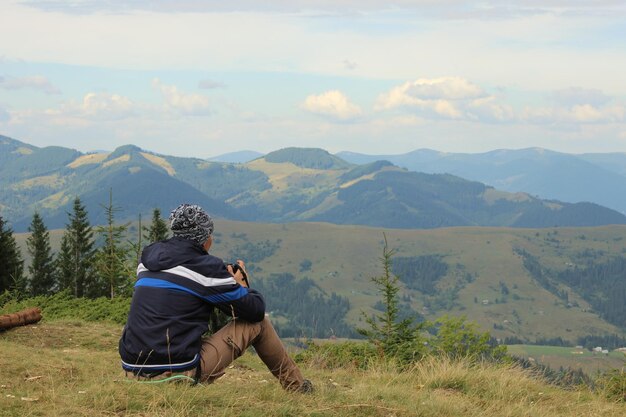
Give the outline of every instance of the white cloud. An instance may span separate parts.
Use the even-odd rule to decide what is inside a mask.
[[[575,116],[576,120],[583,122],[607,122],[611,123],[616,122],[622,122],[626,121],[626,106],[617,104],[619,105],[598,107],[597,108],[590,105],[576,106],[572,107],[572,111]]]
[[[71,100],[62,104],[57,108],[50,108],[43,111],[37,111],[33,110],[16,112],[15,122],[23,124],[33,120],[45,120],[52,124],[56,125],[72,127],[73,126],[86,126],[96,122],[101,122],[118,121],[129,118],[136,115],[136,106],[129,98],[116,94],[89,92],[79,101]]]
[[[579,87],[571,87],[571,88],[554,91],[551,96],[554,101],[561,105],[585,105],[600,106],[608,103],[612,98],[600,90],[596,89],[586,89]]]
[[[43,0],[24,3],[1,2],[0,51],[11,59],[124,69],[292,72],[346,76],[347,71],[342,60],[346,58],[359,65],[349,73],[357,77],[385,79],[409,79],[418,73],[429,77],[454,71],[473,81],[522,86],[529,89],[553,90],[573,85],[618,90],[615,95],[624,93],[620,76],[625,72],[624,37],[618,12],[606,19],[568,13],[567,2],[534,2],[533,7],[492,0],[478,3],[443,0],[395,1],[391,4],[380,0],[314,1],[271,1],[235,0],[231,2],[120,0],[90,0],[48,1]],[[591,11],[624,7],[608,1],[590,7],[575,1],[575,7]],[[496,9],[510,14],[507,19],[486,19],[482,11]],[[540,9],[546,4],[558,7],[558,13],[536,14],[514,11]],[[330,10],[331,20],[313,18],[306,10]],[[431,10],[440,8],[447,20],[433,22]],[[80,16],[62,12],[80,9],[95,12]],[[457,20],[467,10],[481,11],[461,21]],[[175,57],[163,51],[176,51]]]
[[[360,116],[362,112],[360,107],[350,102],[348,98],[341,92],[337,90],[331,90],[318,95],[309,95],[301,105],[302,108],[312,113],[328,117],[334,120],[341,121],[346,121],[354,119]]]
[[[116,119],[128,117],[132,114],[133,104],[128,98],[117,94],[99,93],[89,93],[84,96],[81,109],[84,115],[90,117],[103,117]]]
[[[166,107],[167,108],[184,115],[206,115],[211,113],[209,99],[204,95],[193,93],[182,93],[176,86],[164,84],[157,78],[155,78],[152,83],[154,88],[158,89],[161,93],[164,99]]]
[[[462,118],[462,113],[453,101],[461,97],[476,95],[479,93],[480,89],[465,81],[459,78],[437,78],[435,79],[419,79],[413,82],[407,82],[399,86],[395,87],[387,93],[383,94],[378,98],[375,108],[378,110],[386,110],[396,108],[412,108],[433,116],[454,119]]]
[[[379,96],[375,108],[379,110],[386,110],[401,108],[420,113],[423,117],[450,119],[482,121],[491,122],[500,122],[511,120],[514,116],[512,107],[506,104],[498,103],[496,97],[489,95],[479,86],[459,77],[442,77],[431,79],[420,79],[402,84]]]
[[[531,123],[541,124],[545,124],[552,123],[555,119],[555,108],[547,107],[534,107],[526,106],[520,114],[520,118],[524,121]]]
[[[413,82],[405,83],[402,87],[405,93],[410,97],[417,99],[429,100],[433,99],[458,100],[471,99],[483,97],[486,95],[480,87],[460,77],[444,77],[432,79],[419,79]]]
[[[59,94],[62,92],[50,82],[46,77],[40,76],[14,77],[4,77],[0,76],[0,87],[9,90],[33,89],[41,91],[47,94]]]
[[[499,103],[494,95],[473,100],[467,104],[466,111],[470,119],[480,120],[494,123],[511,121],[515,119],[515,111],[511,105],[504,103]]]
[[[600,121],[604,118],[602,111],[588,104],[578,105],[572,107],[569,116],[575,121],[583,123],[592,123]]]
[[[396,108],[407,108],[415,110],[419,110],[436,116],[453,119],[461,117],[461,114],[452,102],[442,99],[430,99],[426,100],[414,97],[408,93],[408,89],[414,84],[406,83],[398,87],[395,87],[385,94],[379,96],[375,106],[375,110],[388,110]]]
[[[594,106],[590,104],[581,104],[568,107],[563,106],[543,107],[526,107],[522,112],[520,118],[530,123],[543,124],[583,124],[606,123],[620,123],[626,121],[626,106],[622,105],[602,106]]]
[[[51,12],[86,14],[102,12],[131,12],[135,11],[174,12],[233,12],[248,11],[282,13],[305,12],[326,15],[345,13],[379,12],[392,9],[406,11],[414,11],[444,18],[465,17],[481,18],[503,18],[520,15],[551,13],[560,13],[566,15],[589,13],[603,15],[624,11],[622,1],[602,0],[591,2],[556,0],[505,2],[498,0],[490,0],[478,2],[470,2],[458,0],[395,0],[391,3],[387,0],[276,0],[268,2],[260,2],[256,0],[232,0],[224,2],[153,0],[24,0],[23,4]]]

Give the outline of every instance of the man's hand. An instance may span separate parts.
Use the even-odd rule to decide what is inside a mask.
[[[244,287],[248,287],[247,278],[247,272],[245,268],[245,263],[241,260],[237,260],[238,267],[235,273],[233,266],[229,264],[226,266],[228,270],[234,278],[240,285]]]

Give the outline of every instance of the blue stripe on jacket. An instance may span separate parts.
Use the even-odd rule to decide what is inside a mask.
[[[138,287],[142,286],[175,290],[186,292],[206,301],[212,303],[221,303],[233,301],[241,298],[248,294],[248,289],[244,287],[240,286],[236,289],[228,292],[207,296],[203,296],[192,290],[183,286],[164,280],[155,278],[144,278],[137,280],[134,286]]]

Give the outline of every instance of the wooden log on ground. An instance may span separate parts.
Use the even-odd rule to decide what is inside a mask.
[[[36,323],[41,320],[42,317],[40,308],[34,307],[10,314],[0,316],[0,329],[9,329],[15,327]]]

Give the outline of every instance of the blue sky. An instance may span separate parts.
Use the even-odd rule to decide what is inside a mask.
[[[83,150],[110,149],[129,143],[163,154],[205,157],[246,149],[267,152],[287,146],[320,147],[328,150],[394,154],[424,148],[453,152],[480,152],[501,148],[541,147],[567,152],[626,152],[626,1],[585,1],[548,0],[463,2],[451,0],[270,1],[132,0],[6,0],[0,3],[0,133],[38,146],[59,145]]]

